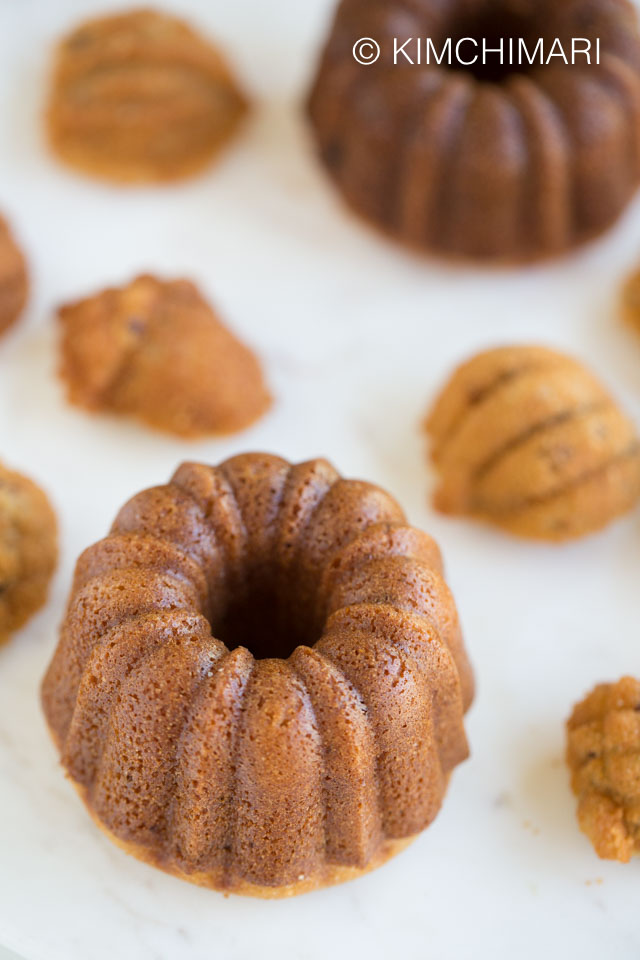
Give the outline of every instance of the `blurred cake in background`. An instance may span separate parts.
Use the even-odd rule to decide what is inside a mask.
[[[621,297],[621,308],[624,321],[633,329],[640,334],[640,267],[631,273],[627,278],[623,285]]]
[[[265,413],[271,402],[257,357],[224,326],[193,284],[185,280],[164,281],[143,274],[123,288],[109,288],[93,296],[61,307],[58,314],[62,332],[60,373],[66,383],[69,401],[90,410],[132,415],[158,429],[186,437],[239,431]]]
[[[49,583],[57,562],[57,528],[55,515],[45,494],[33,481],[19,473],[9,470],[0,463],[0,644],[6,641],[12,632],[21,627],[45,602]]]
[[[600,381],[575,359],[545,347],[523,345],[489,350],[473,357],[456,370],[436,401],[426,421],[432,459],[440,479],[433,501],[438,509],[451,514],[467,514],[490,521],[518,535],[547,540],[565,540],[594,532],[634,506],[640,498],[640,441],[634,424],[625,416]]]
[[[47,113],[49,139],[56,154],[67,163],[87,173],[113,181],[146,182],[174,180],[194,173],[209,163],[235,131],[248,105],[221,53],[183,21],[153,10],[141,9],[83,22],[62,40],[57,51]]]
[[[439,255],[491,261],[525,261],[556,255],[601,233],[617,219],[632,197],[640,179],[640,41],[635,8],[626,0],[415,0],[342,0],[311,91],[309,111],[320,157],[350,207],[398,240]],[[572,38],[583,38],[590,43],[590,63],[578,53],[566,66],[553,44],[556,37],[572,59]],[[496,48],[503,40],[503,66],[495,55],[465,67],[483,47]],[[367,63],[357,62],[359,38],[373,38],[380,48],[377,61],[374,47],[364,48]],[[413,38],[405,52],[394,58],[394,38]],[[448,40],[460,54],[437,63]],[[416,38],[430,38],[433,46],[428,66],[426,40],[418,53]],[[510,39],[516,52],[509,64]],[[595,60],[599,40],[600,64]]]
[[[571,786],[578,799],[578,821],[581,829],[589,838],[600,858],[628,862],[633,854],[640,854],[640,681],[628,676],[615,683],[600,684],[575,707],[567,724],[567,760],[571,773]]]
[[[0,215],[0,335],[12,325],[19,317],[27,300],[28,290],[28,276],[25,260],[13,237],[7,222]]]

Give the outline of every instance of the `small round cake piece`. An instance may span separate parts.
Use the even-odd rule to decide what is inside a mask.
[[[622,316],[627,325],[640,334],[640,268],[628,276],[622,288],[621,303]]]
[[[590,839],[599,857],[628,862],[633,854],[640,854],[640,680],[627,676],[615,683],[600,684],[582,701],[575,706],[567,725],[567,760],[571,773],[571,786],[578,799],[578,821],[581,829]]]
[[[473,697],[473,682],[453,598],[445,582],[438,547],[430,537],[407,524],[403,511],[390,495],[370,483],[344,479],[322,458],[295,465],[269,454],[243,454],[214,467],[190,462],[180,466],[169,484],[141,492],[121,509],[108,537],[85,551],[78,561],[68,610],[42,690],[44,711],[65,768],[97,822],[129,852],[178,876],[219,890],[263,897],[286,897],[350,879],[382,864],[435,819],[452,771],[468,754],[462,717]]]
[[[22,626],[45,602],[49,583],[57,562],[57,528],[55,515],[44,492],[29,479],[0,465],[0,644],[6,642],[10,634]]]
[[[73,30],[58,47],[47,113],[48,134],[53,150],[63,161],[86,173],[117,182],[141,182],[170,181],[195,173],[208,164],[235,132],[248,104],[220,52],[180,19],[150,9],[141,9],[87,21]]]
[[[26,303],[28,292],[28,276],[25,260],[13,237],[6,221],[0,215],[0,335],[6,331],[19,317]]]
[[[470,515],[492,522],[517,535],[558,542],[594,532],[633,507],[640,497],[640,443],[634,424],[625,416],[600,381],[579,362],[557,351],[542,346],[515,346],[492,349],[478,354],[456,370],[435,403],[424,425],[431,442],[431,457],[440,478],[434,498],[435,507],[446,513]]]
[[[185,437],[240,431],[264,414],[271,402],[257,357],[224,326],[193,284],[185,280],[165,281],[143,274],[123,288],[109,288],[95,295],[60,308],[58,315],[62,330],[60,374],[66,383],[69,401],[93,411],[108,411],[135,416],[153,427]]]
[[[321,160],[349,206],[397,241],[440,256],[490,262],[525,262],[555,256],[598,235],[613,224],[631,200],[640,182],[640,37],[634,4],[625,0],[341,0],[308,102],[310,117]],[[379,44],[379,59],[371,46],[363,48],[364,63],[357,61],[359,38],[371,38]],[[590,42],[590,61],[573,51],[574,37],[580,51]],[[494,51],[502,45],[503,55],[488,53],[483,63],[483,47]]]

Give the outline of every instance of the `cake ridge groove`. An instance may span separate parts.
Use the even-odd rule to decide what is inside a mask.
[[[166,572],[178,578],[190,582],[206,606],[209,601],[209,587],[202,565],[177,545],[166,540],[151,536],[147,533],[130,532],[121,534],[112,534],[95,543],[81,554],[77,562],[73,580],[72,593],[76,593],[90,580],[107,572],[126,569],[141,569],[152,570],[156,569],[149,561],[143,562],[138,558],[137,563],[135,557],[121,557],[119,562],[112,562],[105,566],[103,561],[98,571],[95,566],[96,556],[105,551],[117,541],[123,546],[133,543],[142,544],[163,552],[167,547],[178,556],[185,567],[191,567],[190,573],[176,568],[166,567]],[[194,572],[198,578],[198,584],[193,580]]]
[[[525,136],[531,159],[530,168],[529,191],[535,183],[535,201],[531,205],[529,227],[535,242],[547,246],[550,251],[561,251],[572,239],[571,213],[568,201],[568,184],[570,161],[568,135],[563,119],[556,105],[541,86],[525,75],[515,75],[508,81],[510,94],[522,116]]]
[[[312,724],[317,734],[317,739],[320,756],[323,762],[324,771],[326,779],[326,768],[327,748],[325,744],[314,703],[308,686],[293,657],[294,650],[292,654],[286,661],[287,667],[299,683],[302,690],[303,697],[308,705],[312,720]],[[326,788],[322,782],[319,791],[321,810],[321,817],[323,837],[323,847],[326,855],[329,840],[327,826],[328,812]],[[300,649],[304,645],[300,645],[294,649]]]
[[[346,619],[349,628],[355,631],[369,631],[393,644],[398,645],[424,669],[427,684],[430,678],[426,674],[426,664],[421,663],[412,644],[405,634],[398,637],[390,635],[388,621],[378,628],[368,623],[359,623],[353,613],[365,614],[374,609],[378,617],[382,606],[387,620],[398,621],[398,629],[404,632],[406,621],[415,621],[415,625],[420,634],[428,633],[429,640],[425,647],[425,653],[431,643],[438,648],[438,656],[444,657],[447,663],[445,678],[453,680],[454,690],[450,703],[443,706],[438,700],[443,686],[441,673],[439,686],[433,684],[431,705],[437,714],[435,718],[439,723],[436,731],[441,763],[445,773],[468,755],[468,748],[464,734],[460,727],[460,721],[463,715],[463,692],[457,665],[452,651],[432,617],[426,614],[415,611],[401,610],[393,604],[374,604],[368,601],[361,601],[339,609],[330,615],[327,624],[329,631],[336,623],[341,624]],[[376,630],[385,628],[385,634],[379,634]]]
[[[64,746],[63,762],[73,773],[77,781],[84,785],[90,796],[104,750],[105,726],[108,722],[105,704],[104,717],[100,713],[101,701],[107,685],[111,694],[110,701],[117,697],[120,687],[131,671],[156,650],[171,639],[171,634],[162,637],[163,630],[177,629],[180,618],[186,623],[193,620],[193,626],[199,623],[208,629],[208,623],[202,615],[181,611],[155,611],[135,618],[138,627],[146,622],[150,628],[144,635],[145,650],[140,639],[139,649],[135,649],[128,626],[133,622],[126,620],[110,629],[93,648],[84,669]],[[83,713],[87,713],[87,705],[82,702],[83,689],[91,680],[91,672],[99,662],[117,655],[119,646],[123,647],[123,674],[102,675],[99,694],[94,694],[91,707],[91,726],[79,733],[79,742],[74,743],[74,734]],[[103,733],[99,754],[94,760],[93,767],[84,757],[85,776],[81,776],[78,771],[78,761],[73,759],[73,752],[85,753],[90,747],[87,735]],[[168,624],[168,616],[177,620],[175,624]],[[96,726],[96,713],[103,724]],[[152,626],[158,629],[158,635],[153,635]]]
[[[237,576],[239,568],[243,566],[243,560],[248,540],[248,533],[232,486],[223,473],[199,463],[185,462],[173,474],[171,482],[188,495],[200,506],[204,519],[209,526],[216,542],[225,555],[228,564],[231,568],[233,576]],[[210,502],[206,508],[197,496],[193,488],[187,484],[183,473],[195,469],[205,469],[210,475],[212,484],[216,483],[224,485],[224,495],[227,501],[231,501],[233,516],[236,526],[235,532],[242,536],[232,557],[230,547],[221,536],[221,530],[216,525],[214,518],[214,504]],[[219,504],[220,498],[219,493],[216,500]],[[224,525],[221,519],[219,524]]]
[[[636,123],[627,123],[627,132],[629,139],[629,167],[628,176],[630,181],[640,168],[640,79],[630,66],[618,58],[605,54],[602,59],[601,82],[618,92]]]
[[[183,776],[184,772],[182,760],[186,747],[186,741],[194,723],[194,718],[203,708],[203,701],[218,678],[224,666],[228,661],[232,654],[222,641],[218,641],[221,646],[219,656],[207,671],[202,674],[193,691],[190,704],[185,712],[184,721],[175,741],[174,762],[174,790],[168,806],[167,815],[167,825],[168,841],[171,846],[179,847],[179,843],[176,837],[176,823],[181,804],[185,802],[185,795],[189,788]],[[191,782],[191,789],[195,789],[195,782]]]
[[[187,596],[183,596],[183,607],[178,604],[180,592],[187,593],[184,589],[188,584],[175,579],[175,584],[179,584],[181,591],[176,591],[175,595],[164,598],[149,599],[147,603],[141,607],[133,608],[127,613],[121,614],[119,620],[106,620],[89,639],[81,630],[74,643],[69,632],[69,627],[73,628],[79,605],[87,600],[92,580],[71,600],[68,612],[61,630],[61,648],[67,642],[67,650],[56,651],[44,681],[46,686],[55,684],[55,671],[61,667],[59,661],[66,652],[66,671],[57,683],[58,688],[66,689],[66,696],[75,701],[84,666],[93,649],[108,630],[117,623],[126,621],[133,622],[141,615],[167,609],[189,609],[190,603]],[[61,730],[66,738],[71,720],[71,712],[68,707],[65,711],[66,718],[60,718],[62,722]],[[108,575],[94,580],[117,579]],[[156,575],[155,580],[161,579],[160,575]],[[165,576],[164,586],[168,587]],[[151,578],[147,578],[147,587],[149,582]],[[111,618],[115,615],[112,611]]]
[[[291,654],[295,664],[294,669],[300,672],[300,660],[311,660],[329,675],[336,685],[341,695],[348,698],[348,703],[361,723],[360,734],[375,747],[375,738],[365,702],[357,688],[347,677],[338,665],[314,648],[301,645]],[[365,847],[366,852],[374,844],[377,837],[382,835],[381,820],[382,822],[381,799],[375,781],[366,767],[365,758],[365,769],[360,775],[361,796],[359,810],[361,810],[365,801],[369,800],[369,814],[371,819],[368,842]],[[327,828],[330,817],[330,807],[327,797],[329,776],[325,773],[325,782],[323,787],[325,816],[325,849],[328,862],[364,867],[368,858],[364,850],[359,859],[354,863],[348,855],[340,857],[336,853],[332,853],[334,842]],[[353,785],[357,762],[353,758],[348,765],[353,774],[350,781]],[[321,732],[321,740],[327,764],[327,752],[325,740]],[[307,677],[306,685],[313,705],[313,696]],[[314,707],[317,721],[321,730],[322,721],[318,721],[318,710]],[[333,763],[335,767],[335,757]]]
[[[118,702],[110,717],[100,769],[95,780],[91,799],[99,816],[105,804],[114,811],[121,833],[127,838],[134,834],[143,836],[153,850],[166,836],[169,810],[166,801],[174,783],[176,764],[176,747],[186,711],[184,702],[174,702],[168,711],[157,700],[161,674],[158,669],[166,665],[170,668],[171,685],[183,684],[192,694],[202,680],[203,675],[221,654],[221,644],[209,635],[178,644],[174,638],[150,651],[127,676],[120,688]],[[162,726],[163,742],[169,749],[159,758],[154,748],[157,744],[156,725]],[[144,807],[138,799],[144,786],[149,788]],[[110,772],[105,768],[108,759],[116,765]],[[135,751],[136,762],[128,755],[127,750]],[[137,722],[124,723],[125,717],[130,720],[132,713]],[[142,686],[138,682],[143,671]]]
[[[191,707],[177,749],[177,761],[178,775],[192,779],[190,794],[187,787],[176,791],[171,813],[172,842],[183,860],[191,860],[196,869],[208,864],[225,874],[231,849],[232,825],[230,805],[234,790],[235,768],[235,753],[244,706],[244,696],[255,662],[249,651],[241,647],[222,653],[209,684],[202,684],[197,697]],[[222,829],[216,832],[214,825],[204,839],[197,834],[189,838],[188,827],[193,827],[194,815],[188,816],[189,806],[196,806],[195,818],[198,826],[208,816],[210,825],[214,819],[211,804],[207,807],[198,796],[196,783],[193,779],[200,769],[199,776],[212,775],[210,768],[203,770],[199,767],[193,770],[195,762],[188,740],[199,728],[211,698],[219,692],[222,702],[218,704],[216,711],[220,716],[227,705],[224,699],[233,687],[237,688],[237,701],[229,710],[227,737],[230,744],[227,764],[218,763],[213,775],[218,789],[223,789],[224,784],[218,784],[221,773],[227,787],[226,803],[222,815]],[[219,845],[218,863],[211,853],[217,838]],[[213,740],[220,730],[212,727],[208,736]],[[217,796],[216,807],[221,803]]]
[[[449,219],[453,194],[453,179],[450,165],[459,152],[462,135],[472,101],[473,84],[462,77],[439,91],[436,96],[444,101],[444,105],[440,103],[441,112],[446,109],[444,119],[439,114],[438,125],[440,134],[443,138],[440,147],[437,172],[434,181],[433,216],[423,224],[424,234],[428,242],[432,242],[443,230],[445,234],[443,245],[445,249],[449,249]],[[420,243],[420,234],[413,239]],[[447,103],[446,96],[450,97],[451,102]]]
[[[300,541],[309,526],[313,521],[316,513],[335,484],[340,478],[336,471],[332,468],[328,461],[319,459],[312,461],[305,461],[299,464],[292,464],[289,474],[289,482],[293,483],[294,470],[297,468],[301,469],[312,465],[325,467],[333,474],[326,487],[321,488],[320,494],[317,499],[312,502],[311,509],[306,513],[303,525],[298,527],[296,539],[292,549],[289,561],[290,565],[295,564],[300,548]],[[282,500],[286,500],[287,491],[285,490]],[[282,524],[285,520],[283,515]]]
[[[347,629],[337,632],[329,633],[320,641],[321,653],[338,666],[356,688],[364,702],[373,728],[377,771],[381,800],[382,827],[384,835],[392,839],[410,835],[426,827],[436,813],[432,809],[433,798],[424,794],[419,781],[411,777],[415,767],[423,765],[415,760],[416,748],[422,742],[421,754],[428,753],[428,763],[423,763],[437,786],[444,780],[438,754],[429,741],[432,725],[431,712],[423,709],[404,712],[402,719],[395,719],[376,702],[376,688],[371,682],[371,674],[379,682],[401,684],[414,692],[421,687],[421,672],[415,660],[401,648],[393,646],[384,638]],[[402,809],[400,797],[406,792],[410,779],[416,795],[414,807],[409,814]],[[356,658],[353,675],[344,667],[348,656]],[[390,668],[395,660],[400,662],[393,674]],[[394,734],[399,736],[403,746],[400,750]],[[362,689],[368,679],[369,689]],[[358,665],[361,671],[358,683]],[[362,673],[362,660],[366,669]],[[332,649],[337,642],[338,649]]]

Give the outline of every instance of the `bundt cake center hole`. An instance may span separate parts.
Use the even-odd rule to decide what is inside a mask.
[[[457,21],[451,32],[452,47],[451,69],[471,74],[479,81],[489,83],[503,83],[510,75],[530,72],[533,67],[528,58],[532,57],[541,34],[526,17],[499,5],[494,5],[492,10],[471,14]]]
[[[310,624],[300,617],[300,612],[294,613],[292,607],[272,585],[258,583],[252,585],[245,593],[234,598],[217,621],[212,622],[212,633],[231,650],[241,647],[248,649],[255,659],[276,658],[287,658],[298,645],[312,646],[318,637],[314,636]]]

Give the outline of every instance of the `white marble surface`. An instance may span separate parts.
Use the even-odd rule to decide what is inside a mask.
[[[2,458],[36,476],[52,494],[62,525],[62,560],[48,606],[0,655],[0,941],[30,960],[199,960],[286,956],[300,960],[350,956],[505,960],[559,956],[637,958],[640,953],[637,900],[640,867],[599,862],[577,829],[563,761],[563,722],[572,702],[597,680],[640,671],[637,637],[640,515],[634,515],[585,542],[556,549],[522,543],[483,528],[435,516],[426,501],[429,484],[418,427],[424,407],[454,362],[477,348],[498,342],[537,339],[561,345],[589,359],[640,418],[640,345],[615,321],[614,302],[619,278],[640,253],[638,204],[607,239],[576,256],[544,267],[506,272],[449,269],[399,253],[345,214],[313,161],[296,99],[302,93],[329,0],[246,0],[233,4],[177,0],[173,4],[222,37],[259,102],[245,134],[217,169],[192,183],[165,190],[113,191],[58,169],[43,148],[39,119],[47,58],[53,38],[82,14],[110,6],[109,0],[0,0],[0,207],[10,215],[32,261],[33,295],[26,318],[0,345],[0,433]],[[344,472],[377,481],[397,494],[413,521],[437,535],[444,550],[477,674],[478,695],[468,722],[473,758],[455,773],[443,812],[432,828],[387,867],[357,882],[285,903],[226,898],[176,881],[120,853],[95,829],[60,770],[37,704],[39,680],[53,649],[74,559],[82,548],[103,535],[118,505],[137,488],[163,481],[182,458],[219,459],[246,449],[266,449],[294,458],[325,454]],[[261,351],[277,401],[272,413],[243,436],[188,445],[109,418],[90,418],[65,406],[55,369],[54,304],[144,269],[196,277],[234,326]]]

